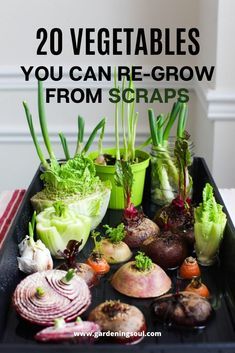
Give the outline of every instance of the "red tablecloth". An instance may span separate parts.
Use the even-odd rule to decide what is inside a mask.
[[[0,249],[4,241],[8,230],[11,224],[16,213],[25,193],[25,190],[19,189],[18,190],[10,191],[6,191],[0,192]]]

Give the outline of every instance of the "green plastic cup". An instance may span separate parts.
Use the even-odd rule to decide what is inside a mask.
[[[148,153],[140,150],[136,150],[136,157],[141,159],[141,162],[137,163],[131,165],[132,170],[134,179],[132,190],[132,195],[131,199],[134,206],[139,206],[142,202],[143,195],[146,170],[149,164],[150,157]],[[111,165],[105,166],[99,165],[95,165],[97,174],[103,182],[107,180],[111,181],[112,187],[110,199],[109,206],[110,209],[124,209],[124,195],[123,188],[116,185],[114,178],[115,170],[115,166]],[[109,149],[104,149],[102,153],[113,155],[115,156],[116,151],[114,147]],[[98,156],[98,150],[90,153],[88,157],[94,161]],[[123,151],[121,148],[121,155]]]

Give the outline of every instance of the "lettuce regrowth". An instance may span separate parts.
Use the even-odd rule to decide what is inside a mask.
[[[227,220],[226,216],[221,205],[216,202],[213,192],[213,187],[208,183],[204,186],[203,195],[203,200],[195,210],[194,214],[195,218],[195,222],[194,226],[196,245],[196,252],[200,263],[209,265],[213,263],[219,248],[223,235]]]
[[[78,120],[79,122],[78,144],[74,158],[61,163],[55,157],[49,137],[46,119],[43,92],[42,82],[38,80],[38,112],[42,135],[45,147],[48,152],[49,159],[46,159],[40,146],[34,127],[31,113],[26,102],[23,103],[29,128],[37,153],[42,164],[43,171],[40,177],[43,180],[44,186],[43,190],[38,193],[31,199],[34,209],[39,212],[50,206],[56,201],[62,201],[67,204],[76,204],[77,211],[84,215],[92,218],[92,229],[98,225],[103,217],[108,205],[110,194],[110,184],[107,182],[102,182],[96,174],[94,163],[85,155],[92,143],[98,130],[104,128],[105,122],[105,118],[96,126],[84,147],[83,146],[84,122],[80,116]],[[62,145],[65,152],[66,158],[70,157],[65,137],[62,134]]]

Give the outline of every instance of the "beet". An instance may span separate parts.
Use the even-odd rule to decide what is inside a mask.
[[[171,294],[165,295],[160,298],[156,299],[153,303],[153,309],[155,314],[158,319],[170,325],[175,325],[175,326],[195,328],[205,325],[210,316],[212,312],[212,308],[208,300],[194,293],[184,291],[175,294]]]
[[[110,340],[116,343],[129,344],[134,344],[140,342],[144,338],[143,334],[141,337],[138,333],[145,332],[147,328],[144,316],[140,310],[136,307],[119,301],[113,301],[109,300],[99,305],[94,309],[90,312],[88,319],[96,323],[100,326],[102,331],[106,332],[123,333],[131,333],[134,335],[128,335],[110,336]]]
[[[184,240],[179,237],[178,235],[174,234],[170,231],[163,231],[157,236],[153,236],[144,241],[142,249],[146,254],[148,256],[157,264],[164,269],[173,268],[177,267],[181,265],[188,253],[187,245]]]
[[[125,243],[131,248],[140,248],[145,240],[154,235],[157,235],[159,232],[159,227],[152,221],[144,216],[140,216],[139,219],[134,222],[132,221],[125,220],[125,227],[126,235],[124,239]]]
[[[194,219],[193,208],[191,204],[190,200],[187,200],[187,207],[182,201],[181,203],[177,197],[170,205],[165,206],[158,211],[157,212],[154,218],[154,222],[163,230],[170,230],[174,233],[180,235],[187,241],[188,245],[193,246],[195,241],[194,232],[193,224],[194,226]]]

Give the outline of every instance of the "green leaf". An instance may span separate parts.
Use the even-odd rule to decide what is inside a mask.
[[[135,267],[140,271],[147,271],[151,270],[151,269],[153,265],[152,260],[142,252],[140,251],[138,251],[137,255],[135,257]]]
[[[125,200],[129,200],[131,198],[131,194],[134,178],[133,179],[133,174],[130,163],[126,161],[122,161],[118,160],[120,161],[116,161],[115,168],[115,175],[114,177],[116,185],[119,186],[123,187]]]
[[[123,223],[120,223],[118,226],[113,228],[108,225],[106,225],[102,226],[106,229],[105,233],[108,237],[111,242],[114,243],[118,243],[122,241],[124,239],[125,235],[125,228]]]

